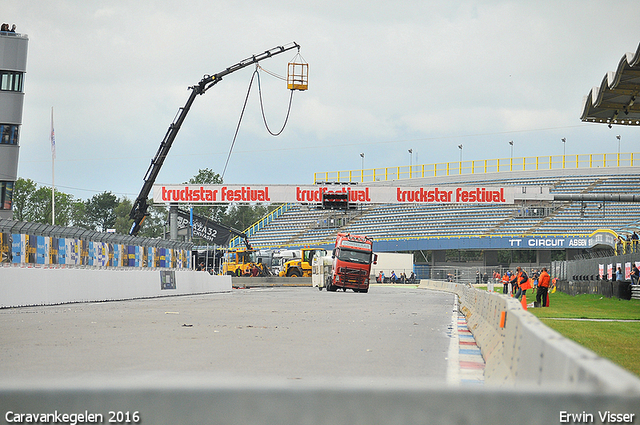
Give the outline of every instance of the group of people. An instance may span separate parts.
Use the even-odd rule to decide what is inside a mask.
[[[632,285],[636,285],[640,283],[640,271],[637,266],[635,262],[632,265],[630,273],[630,277],[631,283]],[[621,267],[617,267],[616,274],[616,281],[625,281],[625,271],[624,273]]]
[[[408,278],[404,272],[401,273],[399,278],[395,273],[395,271],[392,271],[388,279],[388,282],[393,283],[414,283],[416,280],[416,276],[413,270]],[[385,274],[381,270],[376,278],[376,283],[385,283]]]
[[[3,23],[0,28],[0,32],[8,32],[15,33],[16,31],[16,26],[14,23],[11,28],[10,28],[8,23]]]
[[[548,292],[552,282],[552,280],[545,266],[541,271],[533,270],[530,277],[522,267],[517,267],[516,272],[506,271],[500,279],[503,285],[503,293],[511,295],[520,300],[522,296],[526,296],[526,291],[531,289],[536,291],[536,303],[541,306],[547,307]]]
[[[637,253],[639,247],[640,241],[640,237],[635,231],[625,236],[623,235],[618,235],[616,246],[616,250],[618,254],[631,253]]]

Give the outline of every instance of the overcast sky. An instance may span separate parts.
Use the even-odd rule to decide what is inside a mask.
[[[365,169],[459,160],[461,143],[464,160],[510,157],[509,140],[514,140],[514,156],[562,155],[564,136],[567,154],[617,152],[620,134],[622,152],[639,151],[640,128],[581,123],[583,99],[592,87],[600,85],[606,73],[615,70],[624,53],[636,50],[640,41],[640,4],[637,0],[523,1],[381,1],[329,0],[283,1],[155,0],[118,1],[68,0],[47,1],[3,0],[0,19],[30,37],[18,176],[51,185],[50,114],[53,106],[57,149],[55,168],[56,187],[83,200],[105,190],[134,199],[141,189],[145,173],[176,113],[189,97],[188,87],[254,54],[295,41],[309,67],[309,91],[295,92],[288,125],[278,138],[268,134],[262,121],[257,86],[253,87],[225,178],[225,184],[312,184],[314,172],[359,169],[363,152]],[[254,68],[250,66],[225,77],[218,85],[196,99],[156,183],[183,183],[204,167],[222,173]],[[266,117],[273,130],[282,127],[290,95],[285,82],[261,72],[261,81]],[[262,68],[286,76],[287,64],[297,53],[293,50],[261,62]]]

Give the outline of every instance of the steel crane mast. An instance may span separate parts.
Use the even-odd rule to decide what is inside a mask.
[[[148,214],[148,207],[147,200],[165,159],[196,97],[203,94],[209,89],[219,82],[225,76],[260,61],[295,48],[300,49],[300,46],[294,42],[285,46],[279,46],[248,58],[214,75],[205,75],[198,84],[190,87],[191,93],[185,105],[179,109],[178,113],[171,124],[161,143],[159,148],[148,169],[145,175],[143,187],[134,203],[131,211],[129,217],[134,220],[133,224],[130,230],[130,235],[137,235],[145,218]]]

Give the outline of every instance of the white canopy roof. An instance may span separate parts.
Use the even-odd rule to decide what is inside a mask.
[[[640,100],[639,96],[640,90],[640,44],[635,53],[626,53],[620,61],[616,71],[607,73],[602,81],[600,87],[594,87],[584,99],[583,112],[581,118],[582,122],[590,122],[605,123],[610,125],[640,125]]]

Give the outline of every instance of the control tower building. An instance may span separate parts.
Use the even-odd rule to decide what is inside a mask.
[[[28,44],[28,37],[22,34],[0,31],[0,218],[12,219],[13,190],[17,176],[19,153],[20,132],[22,121],[24,98],[24,84]]]

